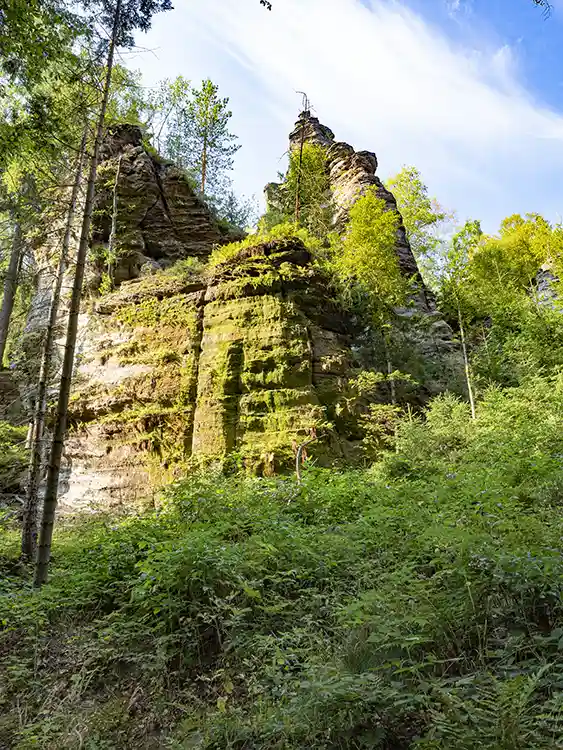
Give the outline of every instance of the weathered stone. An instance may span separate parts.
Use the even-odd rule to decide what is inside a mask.
[[[249,468],[268,474],[293,462],[295,446],[315,430],[321,438],[310,446],[310,454],[323,465],[353,454],[360,436],[357,423],[341,415],[343,392],[357,365],[386,371],[388,363],[368,325],[358,326],[338,303],[329,279],[320,272],[306,247],[297,239],[256,244],[214,268],[174,276],[168,268],[175,260],[189,256],[208,257],[213,244],[224,240],[209,211],[193,191],[182,172],[145,150],[140,129],[130,126],[111,129],[102,149],[102,161],[97,188],[93,251],[108,247],[117,170],[117,259],[110,268],[118,289],[89,302],[80,316],[76,368],[69,414],[72,429],[65,448],[60,501],[64,512],[100,507],[130,506],[151,498],[158,487],[184,473],[192,460],[221,458],[233,452],[241,456]],[[393,337],[402,343],[391,364],[415,375],[421,395],[437,392],[455,381],[458,352],[447,325],[434,310],[433,298],[426,292],[401,224],[397,234],[397,253],[403,272],[414,281],[412,304],[398,313]],[[390,210],[396,210],[395,200],[375,175],[378,160],[371,152],[355,152],[350,145],[335,142],[332,132],[305,112],[291,136],[292,149],[304,138],[321,144],[326,150],[337,227],[344,229],[351,205],[373,185]],[[29,328],[30,340],[44,324],[50,288],[45,282],[34,306]],[[64,343],[62,325],[57,347]],[[272,201],[278,188],[270,186]],[[98,263],[98,280],[104,267]]]
[[[544,264],[536,275],[535,282],[535,287],[537,298],[543,305],[554,307],[556,301],[559,297],[555,286],[560,280],[549,264]]]
[[[290,149],[299,148],[302,141],[310,141],[326,147],[331,145],[334,141],[334,133],[327,127],[321,124],[317,118],[311,116],[310,111],[306,110],[301,113],[299,119],[289,137],[290,145]]]
[[[0,371],[0,420],[8,422],[15,425],[20,425],[26,421],[22,416],[22,406],[20,392],[14,373],[9,371]]]
[[[61,484],[61,507],[67,514],[85,508],[114,507],[152,497],[153,490],[185,470],[189,458],[220,458],[231,452],[239,453],[251,469],[267,473],[293,462],[294,447],[328,419],[351,367],[351,324],[344,312],[326,297],[329,284],[313,266],[310,254],[298,239],[246,248],[230,261],[215,268],[205,281],[172,277],[163,272],[123,284],[117,292],[98,299],[94,311],[80,318],[81,343],[69,418],[74,430],[66,445]],[[348,451],[346,434],[335,434],[311,448],[320,462],[331,462]]]
[[[133,507],[152,498],[153,491],[175,477],[191,453],[191,439],[196,398],[196,383],[201,331],[203,287],[161,274],[127,283],[117,292],[98,301],[96,311],[80,318],[80,347],[69,412],[69,422],[73,428],[65,446],[60,491],[61,510],[69,514],[84,509]],[[152,293],[147,285],[153,281]]]
[[[110,129],[103,144],[97,182],[92,245],[107,248],[110,236],[117,174],[117,238],[116,247],[117,259],[112,268],[112,276],[115,284],[138,277],[148,264],[169,265],[176,260],[190,256],[207,258],[214,244],[224,242],[225,238],[205,203],[199,198],[184,171],[151,153],[144,147],[140,128],[128,125],[118,125]]]
[[[302,112],[290,137],[290,148],[294,149],[300,146],[302,140],[320,145],[326,149],[326,157],[334,208],[334,224],[337,229],[344,230],[348,219],[350,209],[358,199],[370,189],[375,188],[377,196],[383,199],[387,209],[396,213],[400,220],[397,230],[396,252],[401,270],[413,283],[413,294],[412,301],[420,311],[430,312],[436,309],[434,297],[425,287],[415,259],[409,244],[395,198],[375,174],[378,164],[376,155],[368,151],[357,152],[349,144],[335,141],[333,133],[307,112]],[[274,183],[269,188],[269,195],[275,196]]]
[[[298,239],[285,242],[268,243],[244,250],[217,269],[210,279],[205,301],[193,443],[194,455],[218,455],[231,451],[241,452],[253,464],[265,470],[265,460],[272,455],[277,466],[292,460],[293,447],[327,419],[327,408],[341,394],[335,382],[351,369],[350,320],[347,331],[343,312],[335,316],[328,302],[321,311],[318,301],[322,294],[325,298],[329,284],[312,266],[310,254]],[[316,453],[321,460],[328,460],[327,444],[320,441]],[[329,329],[322,327],[327,321]]]

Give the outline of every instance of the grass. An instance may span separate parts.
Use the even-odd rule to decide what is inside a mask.
[[[310,251],[314,253],[318,251],[321,246],[321,242],[307,231],[307,229],[298,226],[292,223],[283,223],[275,226],[271,229],[267,231],[259,229],[256,233],[248,235],[244,240],[216,247],[212,253],[209,263],[211,267],[224,263],[237,256],[239,252],[245,249],[254,247],[267,242],[290,240],[295,238],[301,240]]]
[[[464,404],[447,395],[433,401],[424,420],[408,419],[400,425],[397,449],[369,470],[332,472],[309,468],[299,488],[292,478],[263,479],[209,474],[191,476],[171,489],[158,513],[125,520],[97,519],[57,530],[51,583],[37,594],[23,578],[6,574],[0,585],[0,748],[177,748],[278,750],[360,748],[444,750],[563,748],[563,561],[561,557],[563,474],[563,379],[536,378],[520,388],[488,391],[473,423]],[[4,531],[7,553],[11,532]]]

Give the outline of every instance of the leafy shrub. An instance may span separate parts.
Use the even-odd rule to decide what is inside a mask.
[[[372,188],[356,201],[350,211],[350,219],[347,231],[343,238],[333,238],[333,269],[343,288],[351,296],[365,289],[368,294],[373,312],[377,314],[383,307],[387,309],[403,302],[406,292],[406,282],[400,270],[396,253],[397,232],[399,217],[395,212],[387,210],[383,199],[378,197],[376,189]]]
[[[395,448],[369,470],[340,472],[308,469],[300,486],[291,478],[266,479],[208,473],[190,476],[170,489],[159,511],[143,518],[85,520],[57,531],[52,582],[38,593],[12,574],[4,577],[0,590],[0,744],[16,748],[61,746],[84,747],[289,749],[421,748],[436,750],[555,748],[563,746],[562,708],[563,560],[560,552],[563,475],[563,379],[539,377],[516,389],[487,391],[472,421],[464,403],[449,395],[433,400],[425,416],[399,421]]]
[[[302,241],[308,249],[314,252],[318,251],[320,247],[320,242],[315,238],[303,227],[297,227],[295,224],[287,223],[275,225],[270,231],[259,231],[246,237],[244,240],[215,248],[210,259],[210,265],[214,266],[227,261],[238,254],[241,250],[259,245],[264,243],[278,241],[287,241],[296,238]]]

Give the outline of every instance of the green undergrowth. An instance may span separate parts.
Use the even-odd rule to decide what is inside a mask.
[[[10,502],[13,496],[21,494],[22,488],[21,483],[28,461],[28,452],[25,447],[27,427],[17,427],[0,420],[0,523],[5,515],[9,517],[13,515],[13,508]],[[3,553],[0,548],[0,558]]]
[[[293,223],[288,222],[279,224],[268,230],[262,229],[255,233],[247,236],[244,240],[217,247],[214,250],[210,258],[210,266],[215,266],[228,261],[244,249],[251,248],[269,242],[290,240],[294,238],[301,240],[306,247],[314,253],[319,250],[321,246],[321,242],[315,237],[304,227],[300,227]]]
[[[369,470],[338,472],[307,468],[301,486],[292,477],[264,479],[212,473],[193,475],[173,487],[153,514],[122,520],[92,519],[56,529],[51,582],[38,593],[15,574],[0,579],[0,748],[33,748],[185,748],[249,750],[341,749],[508,750],[563,747],[563,560],[561,556],[563,484],[563,378],[533,380],[517,389],[487,392],[472,422],[467,405],[448,395],[433,400],[424,418],[407,418],[398,427],[397,448]]]

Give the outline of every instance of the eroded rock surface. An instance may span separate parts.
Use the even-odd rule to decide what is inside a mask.
[[[334,208],[334,225],[341,230],[346,226],[350,209],[358,199],[370,188],[375,188],[377,195],[384,200],[387,209],[395,212],[400,216],[395,198],[376,175],[378,164],[376,154],[365,150],[357,152],[347,143],[335,141],[334,133],[306,110],[300,116],[290,136],[290,149],[298,149],[303,141],[317,144],[326,149],[326,160]],[[400,268],[405,275],[414,281],[415,301],[419,309],[428,312],[436,309],[434,298],[426,289],[419,272],[417,264],[409,244],[404,226],[401,221],[397,229],[397,237],[396,250]],[[274,184],[272,182],[267,188],[266,198],[275,196]]]
[[[207,206],[197,195],[184,171],[149,152],[144,145],[140,128],[129,125],[120,125],[112,128],[106,136],[102,149],[97,183],[93,233],[93,251],[107,249],[110,238],[114,205],[117,205],[116,224],[116,261],[110,270],[115,284],[138,277],[145,269],[149,272],[169,265],[180,258],[191,257],[207,258],[214,243],[224,242],[225,238]],[[103,270],[103,262],[98,265]]]
[[[265,244],[246,250],[215,269],[205,280],[161,274],[124,283],[118,291],[99,300],[94,311],[81,319],[82,341],[69,418],[74,428],[66,445],[61,498],[62,508],[69,511],[86,507],[130,505],[151,498],[152,491],[184,471],[189,458],[218,458],[234,451],[251,470],[268,473],[292,463],[296,444],[329,419],[351,365],[351,323],[333,301],[318,302],[327,293],[327,282],[312,265],[309,253],[298,239],[287,243]],[[313,450],[320,461],[328,464],[349,451],[346,435],[332,434]]]
[[[248,247],[215,268],[193,265],[171,268],[175,261],[189,257],[206,260],[215,244],[226,241],[205,204],[196,195],[182,172],[146,150],[138,127],[122,126],[111,130],[104,144],[96,195],[96,214],[90,270],[90,289],[97,290],[102,272],[111,274],[116,291],[89,299],[80,317],[76,367],[61,481],[60,508],[70,513],[85,509],[131,507],[151,501],[162,486],[185,473],[191,463],[233,454],[251,470],[267,474],[292,465],[297,445],[315,433],[320,437],[309,449],[319,463],[326,464],[356,456],[361,432],[354,420],[344,415],[347,383],[360,367],[388,370],[384,348],[335,303],[336,295],[300,240],[294,239]],[[394,334],[398,349],[392,352],[392,367],[414,374],[421,397],[440,391],[455,380],[458,353],[449,328],[437,314],[421,280],[402,226],[397,233],[397,254],[404,273],[415,280],[414,301],[401,315]],[[296,131],[325,147],[338,227],[345,227],[350,207],[365,190],[374,185],[390,210],[396,210],[395,200],[376,177],[376,156],[335,141],[332,132],[305,112]],[[29,340],[35,343],[48,307],[49,285],[42,282],[29,321]],[[107,258],[115,205],[115,257]],[[64,328],[61,324],[59,347],[63,344]]]

